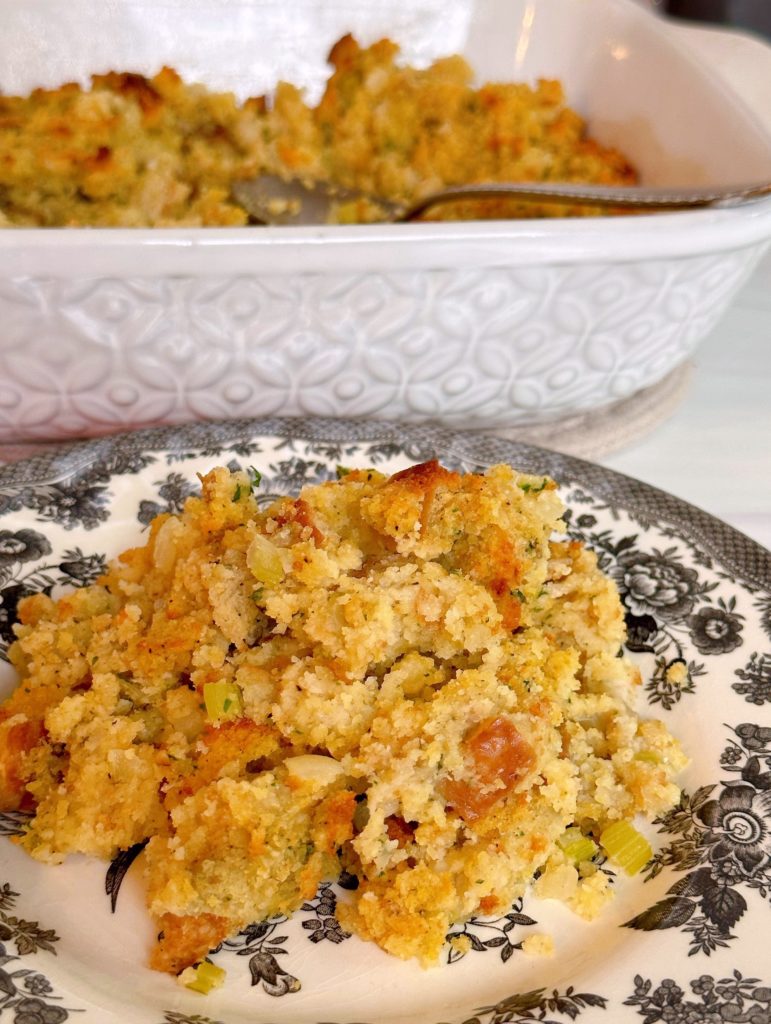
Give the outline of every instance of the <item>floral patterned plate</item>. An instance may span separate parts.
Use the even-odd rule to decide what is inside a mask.
[[[394,959],[344,932],[335,918],[337,884],[327,883],[293,917],[257,922],[224,944],[214,959],[228,969],[226,986],[205,998],[144,967],[151,932],[130,850],[110,866],[79,857],[57,867],[36,864],[6,838],[0,838],[0,1024],[330,1024],[520,1024],[526,1022],[717,1024],[724,1021],[771,1024],[771,654],[771,556],[747,538],[671,496],[588,463],[518,443],[430,428],[317,420],[259,420],[152,430],[85,443],[0,470],[0,659],[5,656],[18,599],[26,593],[59,590],[93,580],[108,558],[138,540],[156,512],[178,510],[197,484],[196,474],[219,463],[260,469],[262,500],[332,477],[337,464],[377,466],[389,472],[434,456],[450,467],[476,470],[499,460],[561,481],[570,535],[586,539],[619,584],[627,614],[630,652],[642,669],[645,712],[664,717],[691,757],[681,804],[648,829],[656,853],[641,877],[616,879],[617,898],[599,921],[587,925],[562,907],[528,897],[499,917],[474,919],[453,929],[468,936],[468,953],[448,944],[442,965],[429,971]],[[546,931],[555,937],[556,955],[550,959],[527,957],[520,948],[525,936]],[[0,815],[0,831],[9,838],[21,827],[19,815]],[[0,684],[6,691],[15,683],[9,664],[0,660]]]

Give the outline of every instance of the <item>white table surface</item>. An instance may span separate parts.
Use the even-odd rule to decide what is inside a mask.
[[[771,549],[771,250],[711,334],[698,346],[693,359],[694,368],[685,398],[670,419],[635,444],[598,460],[601,464],[644,481],[684,499],[719,518]]]
[[[672,417],[638,443],[598,460],[601,464],[643,480],[684,499],[723,520],[771,549],[771,249],[711,335],[700,344],[693,358],[694,370],[686,396]],[[762,41],[746,34],[681,21],[679,29],[682,41],[724,78],[728,87],[738,92],[771,134],[771,79],[758,75],[752,52]],[[642,0],[656,5],[659,0]]]

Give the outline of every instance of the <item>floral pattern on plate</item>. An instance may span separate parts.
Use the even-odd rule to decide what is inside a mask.
[[[219,463],[260,471],[260,502],[334,476],[338,465],[374,465],[388,472],[434,456],[452,468],[475,471],[498,460],[554,477],[562,484],[568,533],[595,548],[603,568],[617,580],[626,612],[629,649],[643,676],[641,700],[666,719],[693,758],[681,804],[656,822],[655,854],[643,878],[617,880],[618,908],[589,927],[529,896],[500,917],[473,919],[453,928],[442,967],[428,973],[373,952],[338,926],[334,908],[347,880],[326,884],[291,918],[258,922],[225,942],[213,958],[229,970],[226,988],[205,1000],[145,971],[153,995],[133,1009],[137,1024],[241,1024],[247,1020],[293,1024],[398,1024],[518,1024],[525,1021],[627,1022],[747,1021],[771,1024],[771,982],[761,977],[771,926],[768,903],[771,886],[771,663],[771,557],[748,539],[675,498],[580,460],[502,440],[421,427],[311,420],[268,420],[161,429],[92,442],[0,470],[0,660],[7,649],[18,599],[37,590],[55,594],[97,578],[109,556],[140,538],[154,514],[177,511],[197,486],[196,475]],[[69,1019],[96,1024],[123,1020],[120,1000],[132,1000],[134,985],[118,978],[115,993],[88,987],[67,962],[86,933],[77,902],[68,917],[54,896],[58,869],[38,866],[16,852],[0,883],[0,1024],[58,1024]],[[81,898],[103,924],[88,942],[101,972],[115,971],[107,949],[135,895],[122,895],[121,884],[132,886],[134,849],[110,866],[106,885],[91,886]],[[557,936],[557,958],[541,962],[522,953],[522,938],[541,928]],[[2,815],[0,833],[9,837],[21,827],[22,815]],[[9,667],[0,663],[0,683],[12,681]],[[711,957],[699,970],[695,958]]]
[[[771,892],[771,728],[749,723],[740,723],[719,757],[723,772],[736,774],[719,784],[700,787],[693,795],[683,792],[679,805],[657,820],[660,833],[676,837],[655,854],[648,868],[647,877],[652,879],[667,865],[685,874],[669,887],[667,896],[627,923],[628,927],[649,931],[679,927],[689,935],[689,956],[698,953],[710,954],[736,937],[733,930],[749,906],[741,890],[755,891],[760,899],[767,901]]]

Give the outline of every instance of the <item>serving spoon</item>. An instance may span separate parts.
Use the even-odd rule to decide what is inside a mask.
[[[733,206],[760,199],[771,194],[771,182],[718,187],[690,188],[655,188],[644,186],[623,187],[564,183],[493,183],[452,186],[426,196],[411,204],[391,201],[356,190],[339,187],[323,181],[310,181],[267,174],[233,183],[231,190],[232,196],[257,222],[270,225],[315,225],[328,223],[332,207],[337,204],[359,201],[373,203],[382,210],[386,222],[404,222],[412,220],[435,205],[459,200],[512,198],[530,201],[554,202],[636,209],[640,211],[673,210],[712,206]]]

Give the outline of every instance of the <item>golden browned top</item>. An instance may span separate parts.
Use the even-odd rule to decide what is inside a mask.
[[[246,223],[246,213],[229,196],[232,181],[267,172],[326,179],[391,199],[413,200],[445,185],[501,180],[634,183],[635,173],[623,156],[588,137],[583,119],[567,106],[560,82],[541,80],[534,86],[497,82],[473,88],[471,69],[459,55],[440,59],[424,70],[398,64],[398,47],[388,39],[363,49],[348,35],[331,50],[332,73],[318,106],[310,106],[296,86],[280,82],[271,98],[255,97],[238,104],[234,96],[184,82],[168,67],[149,79],[129,72],[94,75],[87,90],[72,82],[52,90],[37,89],[27,96],[0,96],[0,225],[53,226],[97,226],[238,225]],[[456,204],[431,214],[448,218],[563,214],[567,208],[497,201]],[[335,212],[341,222],[377,218],[374,207],[348,204]]]

